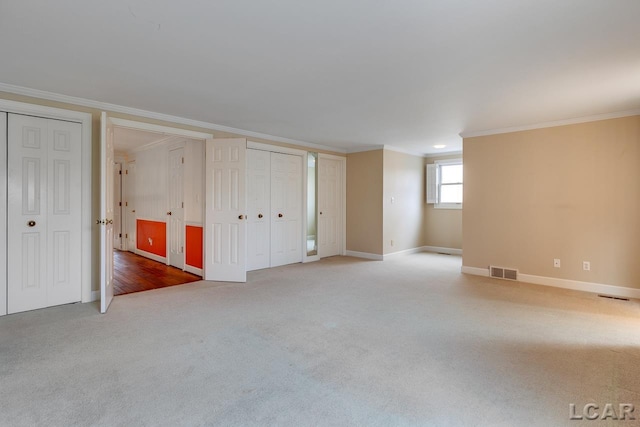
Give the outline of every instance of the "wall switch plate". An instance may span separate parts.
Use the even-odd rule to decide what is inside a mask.
[[[586,271],[590,271],[590,262],[588,261],[583,261],[583,270]]]
[[[554,267],[556,268],[560,268],[561,266],[561,260],[559,259],[554,259]]]

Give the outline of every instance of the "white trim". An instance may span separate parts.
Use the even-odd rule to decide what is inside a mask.
[[[179,124],[235,134],[240,136],[271,140],[272,141],[337,152],[342,152],[347,153],[345,149],[326,146],[318,144],[255,132],[212,123],[189,119],[161,113],[97,101],[39,90],[4,83],[0,83],[0,91],[21,95],[37,98],[50,100],[112,112],[120,113]]]
[[[92,291],[90,297],[89,301],[86,302],[89,302],[100,301],[100,290],[96,290],[98,291]]]
[[[185,268],[184,271],[203,277],[203,269],[191,266],[187,264],[185,264]]]
[[[418,247],[416,248],[412,248],[395,252],[383,255],[383,260],[394,258],[398,256],[412,254],[416,253],[423,252],[423,247]]]
[[[569,125],[604,120],[640,115],[640,109],[632,110],[594,115],[568,119],[544,122],[536,124],[510,127],[485,130],[475,131],[465,131],[458,134],[463,138],[470,138],[474,137],[508,133],[531,130]]]
[[[345,256],[349,256],[359,258],[381,261],[385,258],[384,257],[383,255],[368,253],[355,251],[347,250],[345,252]]]
[[[163,264],[167,264],[167,261],[168,257],[162,257],[158,255],[136,248],[135,250],[135,254],[148,258],[161,263]]]
[[[188,226],[199,227],[203,228],[204,224],[201,222],[199,222],[185,221],[185,227]]]
[[[207,133],[199,132],[177,128],[136,121],[117,118],[112,117],[111,120],[115,126],[136,130],[140,130],[163,134],[169,136],[183,136],[188,138],[203,139],[208,139],[213,138],[213,134]]]
[[[384,145],[375,145],[371,146],[362,146],[350,147],[345,151],[349,154],[363,152],[382,150],[384,149]]]
[[[92,236],[93,229],[92,208],[92,115],[88,113],[43,106],[39,105],[0,99],[0,110],[20,114],[28,114],[41,117],[75,122],[82,124],[81,145],[81,157],[82,161],[81,170],[82,181],[81,186],[81,216],[82,220],[81,233],[81,302],[90,302],[92,298],[92,274],[96,272],[96,281],[98,273],[93,270],[99,266],[92,264],[92,255],[94,250]],[[0,83],[0,90],[8,91],[4,84]]]
[[[319,257],[319,255],[313,255],[311,256],[305,256],[303,259],[302,263],[306,263],[318,261],[322,258]]]
[[[286,147],[257,142],[253,141],[247,140],[247,148],[250,149],[273,152],[301,156],[305,156],[308,151],[289,147]]]
[[[462,249],[452,248],[443,247],[431,246],[424,246],[421,248],[424,252],[441,253],[452,255],[462,255]]]
[[[431,153],[425,154],[424,158],[430,159],[448,156],[452,156],[457,155],[455,156],[460,156],[464,155],[462,150],[457,150],[455,151],[441,152],[435,153]]]
[[[485,269],[481,268],[464,266],[464,264],[461,268],[461,272],[465,274],[477,275],[478,276],[489,277],[489,272],[488,268]]]
[[[618,297],[640,299],[640,289],[631,288],[613,285],[604,284],[548,277],[525,274],[518,274],[518,281],[520,282],[553,287],[573,290],[605,295]],[[462,273],[478,275],[488,277],[489,273],[488,269],[462,266]]]
[[[426,157],[426,153],[419,153],[414,151],[401,148],[389,145],[383,145],[383,149],[385,150],[392,151],[405,154],[423,158]]]

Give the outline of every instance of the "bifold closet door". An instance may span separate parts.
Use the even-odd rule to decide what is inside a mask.
[[[302,262],[302,165],[300,156],[275,153],[271,153],[271,267]]]
[[[251,271],[270,267],[270,241],[271,211],[270,207],[271,171],[270,152],[251,149],[247,149],[247,234],[248,238],[247,247],[247,271]]]
[[[14,114],[8,114],[8,209],[7,213],[8,237],[8,268],[7,305],[9,313],[80,301],[81,297],[81,251],[81,124]]]

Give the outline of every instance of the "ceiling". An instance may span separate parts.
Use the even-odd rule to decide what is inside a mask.
[[[0,82],[7,84],[156,112],[207,123],[353,151],[369,146],[387,145],[425,155],[462,149],[459,134],[640,109],[640,0],[404,0],[388,1],[340,0],[309,1],[287,0],[262,1],[234,0],[112,0],[94,3],[80,0],[15,0],[0,2]]]

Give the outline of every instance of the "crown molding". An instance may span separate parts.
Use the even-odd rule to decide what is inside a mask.
[[[0,82],[0,91],[15,94],[91,108],[163,121],[171,123],[197,127],[207,129],[249,137],[305,147],[315,149],[343,153],[348,152],[344,149],[277,136],[201,121],[130,107],[66,95],[8,84]]]
[[[467,138],[500,134],[539,129],[562,126],[611,119],[640,115],[640,109],[634,109],[636,110],[631,110],[594,115],[568,119],[554,121],[544,122],[536,124],[510,127],[485,130],[475,131],[466,131],[459,134],[462,138]]]

